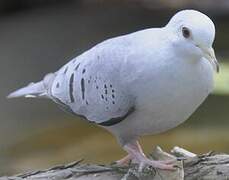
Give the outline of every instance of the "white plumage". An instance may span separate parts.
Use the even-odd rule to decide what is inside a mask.
[[[165,27],[148,29],[107,40],[97,45],[74,59],[65,65],[59,71],[47,75],[44,80],[30,85],[10,94],[9,97],[30,96],[44,96],[53,100],[67,110],[77,115],[82,116],[89,121],[94,122],[104,127],[116,136],[123,147],[128,153],[127,157],[118,162],[122,164],[132,159],[142,166],[146,164],[163,169],[173,169],[172,165],[167,162],[160,162],[148,160],[143,153],[137,141],[138,137],[148,134],[153,134],[165,131],[176,126],[184,121],[193,113],[209,94],[213,88],[213,69],[219,70],[212,46],[215,34],[215,28],[213,22],[205,15],[197,11],[191,10],[185,10],[177,13]]]

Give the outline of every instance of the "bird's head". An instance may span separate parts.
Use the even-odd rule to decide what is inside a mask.
[[[166,26],[166,28],[168,28],[172,31],[180,45],[179,47],[183,50],[190,53],[195,56],[198,56],[203,57],[209,61],[213,66],[214,69],[218,72],[219,72],[219,67],[218,62],[215,56],[214,50],[212,47],[214,41],[215,35],[215,28],[214,24],[210,18],[204,14],[198,11],[194,10],[184,10],[179,12],[174,15]]]

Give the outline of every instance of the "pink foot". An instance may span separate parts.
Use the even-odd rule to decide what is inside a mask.
[[[139,171],[141,171],[147,166],[151,166],[151,167],[160,169],[165,170],[174,170],[176,169],[173,164],[174,162],[174,160],[158,161],[148,159],[143,152],[139,143],[137,142],[139,141],[135,141],[135,142],[130,143],[124,146],[124,148],[128,153],[130,156],[129,158],[138,164],[139,164]]]
[[[116,162],[117,165],[121,166],[125,166],[129,165],[129,164],[131,160],[131,156],[129,155],[128,155],[123,158],[117,161]]]
[[[169,164],[167,165],[172,164],[173,164],[177,161],[175,159],[173,160],[158,160],[157,162],[164,164]]]
[[[142,171],[145,167],[150,166],[154,168],[165,170],[175,170],[177,169],[173,166],[175,165],[163,163],[159,161],[151,160],[147,158],[143,158],[139,160],[139,171]]]

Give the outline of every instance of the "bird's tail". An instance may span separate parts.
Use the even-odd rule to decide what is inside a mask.
[[[50,73],[45,76],[44,79],[40,81],[35,83],[31,83],[28,85],[13,92],[8,95],[7,98],[25,97],[47,97],[48,99],[50,93],[49,92],[53,81],[55,77],[55,75],[54,73]]]

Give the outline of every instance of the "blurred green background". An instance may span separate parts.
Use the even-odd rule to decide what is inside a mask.
[[[229,119],[229,55],[228,51],[229,39],[229,4],[227,0],[214,1],[210,0],[172,0],[83,0],[0,0],[0,80],[1,84],[0,93],[0,175],[10,174],[49,167],[56,164],[69,162],[83,158],[86,162],[109,163],[125,155],[113,136],[104,130],[93,125],[83,122],[78,118],[63,112],[51,101],[40,99],[17,99],[9,100],[5,98],[8,93],[31,82],[40,80],[46,73],[55,71],[69,60],[105,39],[150,27],[156,27],[165,25],[173,14],[180,9],[193,8],[208,14],[216,24],[216,40],[214,45],[218,59],[221,65],[221,72],[216,77],[216,84],[215,91],[193,115],[188,121],[176,128],[160,135],[144,137],[141,141],[146,152],[150,152],[156,144],[169,151],[175,145],[183,147],[195,153],[204,153],[212,150],[229,153]]]

